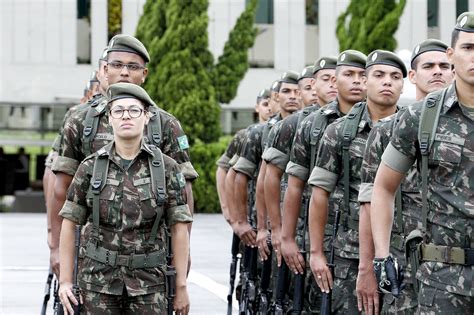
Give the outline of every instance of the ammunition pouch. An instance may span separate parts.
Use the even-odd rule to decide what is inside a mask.
[[[407,237],[405,243],[405,252],[407,263],[411,264],[411,276],[413,283],[414,291],[418,293],[420,285],[419,282],[416,278],[416,273],[421,263],[421,257],[420,246],[424,240],[423,234],[420,230],[416,229],[411,231]]]
[[[125,266],[131,269],[162,267],[166,265],[166,254],[165,250],[160,250],[142,254],[121,255],[116,251],[109,250],[101,246],[97,246],[89,241],[86,247],[84,256],[94,260],[113,267],[120,266]]]

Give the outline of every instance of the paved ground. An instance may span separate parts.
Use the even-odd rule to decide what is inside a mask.
[[[48,250],[46,242],[46,214],[8,214],[0,213],[0,314],[38,314],[41,309],[44,291],[48,270]],[[227,306],[226,299],[228,287],[228,274],[230,258],[231,229],[220,215],[209,215],[201,214],[195,216],[191,240],[192,262],[192,269],[188,279],[188,285],[191,302],[191,314],[225,314]],[[48,314],[52,314],[52,300],[50,300]]]

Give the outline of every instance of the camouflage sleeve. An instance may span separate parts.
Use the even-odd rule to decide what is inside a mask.
[[[171,161],[165,162],[166,168],[166,175],[167,197],[168,199],[166,205],[166,221],[169,226],[173,225],[179,222],[188,223],[193,221],[190,211],[186,203],[185,182],[186,181],[184,176],[175,162],[170,159]]]
[[[372,193],[374,180],[385,148],[388,145],[390,134],[387,133],[387,126],[390,131],[392,120],[387,122],[381,122],[374,127],[369,134],[366,147],[364,153],[363,161],[361,171],[361,184],[359,192],[358,200],[360,203],[371,202]]]
[[[283,120],[279,123],[280,125],[276,135],[272,142],[269,144],[267,149],[262,158],[268,163],[273,164],[282,170],[285,171],[285,170],[290,158],[290,153],[294,138],[297,121],[300,114],[298,113],[291,116]]]
[[[311,152],[310,141],[310,131],[312,123],[311,117],[314,117],[310,115],[302,121],[299,127],[296,132],[292,148],[290,154],[290,159],[286,169],[286,172],[290,175],[294,176],[306,182],[309,178],[310,166],[310,156]]]
[[[52,144],[52,147],[51,147],[53,151],[57,152],[61,151],[60,150],[61,134],[57,134]]]
[[[418,141],[417,137],[420,112],[420,102],[406,109],[401,116],[399,121],[394,129],[390,142],[385,151],[382,157],[382,161],[389,167],[394,170],[401,173],[407,173],[417,158],[417,153]]]
[[[229,163],[230,159],[225,153],[223,154],[222,154],[220,158],[216,161],[216,165],[219,167],[224,168],[222,169],[228,170],[230,167]]]
[[[262,125],[256,127],[249,130],[247,134],[247,137],[242,147],[241,151],[238,155],[239,157],[237,161],[233,167],[235,171],[243,173],[252,178],[256,169],[261,161],[262,149],[261,145],[262,137]]]
[[[343,126],[342,121],[337,121],[328,126],[324,134],[320,144],[318,155],[315,166],[308,181],[309,184],[313,186],[317,186],[331,193],[335,188],[339,176],[342,172],[341,154],[340,137],[340,132]]]
[[[92,177],[93,159],[89,159],[80,164],[69,188],[67,193],[66,200],[59,214],[59,215],[72,221],[83,226],[87,221],[87,219],[90,214],[90,208],[88,208],[86,199],[90,184],[90,178]]]
[[[162,125],[163,135],[161,148],[162,152],[172,158],[178,163],[183,174],[187,180],[192,180],[197,179],[198,175],[191,163],[189,152],[189,145],[188,140],[178,120],[174,117],[164,112],[160,111],[160,118],[162,121]]]
[[[56,173],[58,172],[62,172],[72,176],[74,175],[80,163],[85,157],[82,152],[82,131],[83,126],[79,118],[79,114],[77,111],[75,114],[71,115],[65,123],[60,144],[60,151],[58,157],[52,166],[52,171]]]
[[[237,152],[241,143],[244,139],[245,133],[245,129],[242,129],[237,132],[231,141],[226,149],[226,150],[222,156],[217,160],[216,165],[224,169],[228,170],[231,166],[229,163],[234,156]]]

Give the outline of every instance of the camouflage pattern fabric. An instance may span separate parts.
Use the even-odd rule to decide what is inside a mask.
[[[422,283],[420,289],[419,295],[418,296],[419,302],[417,314],[424,315],[447,314],[474,314],[474,300],[472,296],[459,295]]]
[[[263,131],[262,138],[261,147],[262,145],[262,152],[264,152],[268,144],[272,142],[274,137],[276,134],[275,132],[270,136],[271,131],[275,124],[283,119],[283,118],[280,113],[278,113],[271,117],[270,118],[264,125],[265,126]]]
[[[217,160],[216,165],[228,171],[231,166],[229,162],[240,149],[241,148],[246,135],[246,129],[242,129],[238,131],[237,131],[233,138],[226,149],[222,156]]]
[[[100,194],[100,246],[112,251],[119,251],[121,255],[142,254],[148,251],[155,251],[165,248],[166,242],[163,228],[159,229],[156,242],[151,249],[147,243],[156,215],[160,216],[168,227],[178,222],[191,222],[192,218],[186,200],[184,187],[186,183],[177,163],[168,156],[163,155],[165,170],[165,177],[167,200],[163,207],[157,207],[157,197],[151,186],[151,178],[148,155],[153,154],[149,147],[143,142],[138,156],[124,170],[121,158],[115,153],[114,141],[105,147],[109,162],[107,181]],[[129,296],[144,295],[160,291],[165,282],[163,267],[137,269],[133,269],[123,266],[113,267],[96,261],[84,256],[86,246],[91,235],[92,225],[92,192],[90,183],[97,154],[93,154],[83,161],[80,165],[68,191],[66,201],[60,213],[61,216],[81,225],[86,225],[82,228],[80,259],[79,285],[83,289],[108,294],[121,295],[125,286]]]
[[[428,181],[428,213],[426,241],[433,244],[454,247],[473,248],[474,188],[474,127],[473,118],[469,115],[468,110],[459,103],[455,90],[454,83],[448,89],[441,111],[434,141],[429,158]],[[418,138],[419,122],[423,103],[419,102],[408,108],[404,114],[400,117],[400,121],[394,130],[391,141],[382,158],[385,164],[393,169],[403,173],[407,172],[416,160],[421,161]],[[417,279],[425,284],[443,291],[452,293],[453,303],[457,295],[474,296],[473,283],[473,266],[424,261],[420,266],[417,272]],[[443,309],[442,312],[448,312],[452,309]]]
[[[421,198],[420,189],[421,177],[414,165],[410,170],[408,175],[402,183],[402,209],[396,209],[395,211],[402,211],[402,222],[403,226],[399,226],[396,213],[392,231],[391,246],[390,251],[404,267],[404,280],[406,286],[402,293],[401,297],[396,299],[392,296],[388,295],[384,295],[383,313],[390,313],[403,312],[407,314],[415,312],[417,305],[417,294],[414,290],[411,277],[411,266],[406,260],[404,246],[404,242],[400,242],[400,239],[405,239],[412,230],[421,227]],[[367,144],[364,154],[363,165],[361,171],[361,189],[359,193],[359,202],[371,202],[372,189],[378,167],[381,161],[383,153],[389,143],[393,129],[398,122],[400,117],[407,108],[403,108],[396,114],[383,119],[372,129],[367,140]],[[393,237],[395,232],[399,237]]]
[[[331,314],[359,314],[357,306],[356,284],[356,280],[358,272],[358,260],[354,259],[341,258],[336,256],[334,262],[335,262],[334,279],[334,284],[332,292],[332,310]]]
[[[83,310],[82,314],[100,315],[131,314],[146,314],[150,315],[159,314],[167,314],[167,301],[163,287],[163,291],[137,296],[129,296],[125,290],[122,295],[113,295],[84,290],[82,294],[84,301]]]
[[[236,172],[240,172],[246,174],[249,178],[255,178],[258,174],[258,168],[260,164],[261,160],[262,152],[262,134],[266,124],[259,124],[257,125],[250,126],[247,130],[245,141],[243,142],[241,150],[238,154],[239,158],[233,167]]]
[[[59,156],[53,165],[52,170],[55,172],[63,172],[72,176],[76,171],[79,164],[86,157],[83,151],[83,139],[84,123],[88,110],[88,106],[74,111],[64,125],[63,136],[60,147]],[[184,176],[188,179],[195,179],[198,175],[192,166],[189,157],[188,149],[179,139],[185,139],[185,135],[178,120],[170,114],[158,108],[160,115],[162,136],[160,146],[161,151],[172,158],[179,164]],[[113,131],[111,126],[108,121],[108,111],[104,110],[99,114],[99,122],[96,134],[92,142],[91,151],[95,152],[113,140]],[[106,102],[106,98],[103,95],[100,102]],[[103,103],[97,106],[104,106]]]

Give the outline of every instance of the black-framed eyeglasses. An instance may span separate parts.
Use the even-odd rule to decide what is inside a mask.
[[[109,111],[112,118],[117,119],[121,119],[123,116],[125,111],[127,111],[130,118],[136,118],[140,117],[143,112],[145,112],[145,110],[137,106],[132,106],[128,108],[123,108],[119,106],[116,106]]]
[[[139,71],[143,69],[145,69],[145,67],[141,65],[133,63],[129,64],[125,64],[120,62],[108,62],[108,64],[112,69],[117,70],[121,70],[125,67],[130,71]]]

